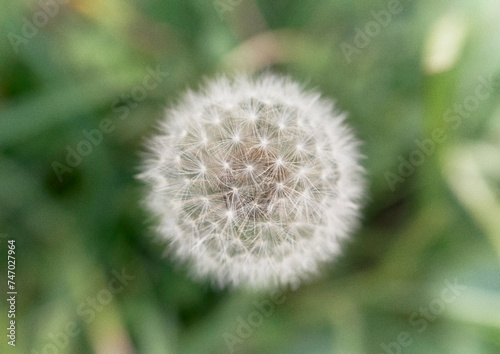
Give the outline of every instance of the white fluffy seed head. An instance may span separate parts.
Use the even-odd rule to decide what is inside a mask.
[[[210,277],[219,287],[245,285],[260,288],[294,285],[317,272],[319,263],[330,261],[339,253],[340,241],[348,236],[357,225],[363,191],[362,169],[359,163],[358,141],[343,121],[345,116],[334,113],[332,102],[320,98],[320,94],[303,92],[300,86],[285,77],[266,74],[255,79],[244,75],[231,79],[223,77],[206,84],[199,93],[188,92],[177,106],[168,111],[160,133],[149,142],[149,153],[139,177],[148,185],[146,200],[147,209],[159,220],[158,234],[166,240],[177,258],[190,264],[194,276],[200,278]]]

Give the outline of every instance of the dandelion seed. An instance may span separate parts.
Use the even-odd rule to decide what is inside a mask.
[[[176,107],[168,111],[162,130],[149,144],[149,152],[140,177],[149,187],[144,201],[148,209],[159,221],[158,234],[167,241],[176,258],[188,263],[195,278],[210,278],[218,287],[247,285],[256,288],[297,285],[299,280],[306,280],[318,272],[320,264],[333,260],[338,255],[342,240],[348,237],[357,226],[364,189],[363,170],[359,163],[358,142],[344,121],[345,116],[334,113],[332,103],[315,93],[306,92],[288,78],[266,74],[257,78],[240,76],[233,79],[221,78],[209,83],[198,93],[189,92]]]

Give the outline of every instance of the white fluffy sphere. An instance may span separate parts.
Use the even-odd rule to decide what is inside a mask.
[[[363,190],[362,168],[359,162],[358,142],[344,122],[345,115],[336,113],[331,102],[312,92],[304,92],[299,85],[284,77],[266,74],[256,78],[241,75],[231,79],[223,77],[208,83],[197,93],[189,91],[177,106],[167,111],[160,133],[148,142],[149,153],[139,177],[147,184],[146,206],[159,222],[158,232],[179,260],[189,263],[195,277],[212,279],[219,287],[245,285],[260,288],[293,285],[317,272],[319,263],[330,261],[339,253],[341,241],[353,231],[357,224]]]

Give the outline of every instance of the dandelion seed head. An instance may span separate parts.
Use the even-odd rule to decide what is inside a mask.
[[[140,177],[148,186],[145,201],[147,208],[159,221],[158,234],[167,241],[176,258],[189,264],[192,274],[198,278],[210,278],[218,287],[247,285],[256,288],[294,286],[318,272],[318,265],[333,260],[339,253],[341,241],[350,235],[357,226],[364,189],[363,170],[359,163],[358,142],[344,121],[344,116],[335,113],[332,103],[313,92],[304,92],[300,86],[287,78],[266,74],[256,78],[241,76],[230,79],[223,77],[207,83],[199,93],[189,92],[177,106],[168,111],[160,133],[149,142],[149,155],[145,161]]]

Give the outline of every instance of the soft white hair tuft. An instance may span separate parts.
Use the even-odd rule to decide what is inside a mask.
[[[295,285],[317,272],[319,263],[330,261],[339,253],[341,241],[350,235],[357,226],[364,189],[363,169],[360,164],[359,142],[344,122],[346,115],[335,113],[332,103],[315,92],[306,92],[289,78],[265,73],[255,79],[242,74],[231,79],[223,77],[207,82],[199,92],[189,91],[175,108],[168,110],[159,134],[148,143],[149,151],[139,178],[149,186],[145,202],[148,209],[159,221],[158,232],[179,260],[189,262],[194,276],[200,278],[210,277],[218,287],[248,285],[256,288]]]

